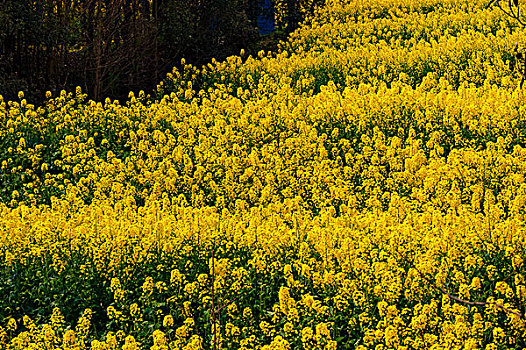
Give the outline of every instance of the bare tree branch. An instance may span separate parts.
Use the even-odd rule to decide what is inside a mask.
[[[478,306],[485,306],[492,305],[497,307],[510,314],[515,315],[524,320],[526,320],[526,316],[518,312],[512,310],[500,304],[495,302],[491,302],[471,301],[462,299],[451,294],[442,288],[437,285],[436,282],[427,277],[424,273],[417,268],[415,264],[414,264],[408,259],[404,255],[399,254],[403,260],[416,270],[422,278],[441,293],[444,295],[457,302],[469,305]]]

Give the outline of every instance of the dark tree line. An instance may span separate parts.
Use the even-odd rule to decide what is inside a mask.
[[[46,91],[51,91],[55,94],[62,89],[71,90],[80,85],[94,100],[107,96],[122,98],[130,91],[153,89],[166,72],[183,57],[192,64],[198,65],[208,62],[211,58],[222,59],[243,49],[256,49],[261,38],[257,26],[262,17],[264,0],[21,0],[0,0],[0,94],[7,99],[14,99],[18,91],[24,91],[31,101],[41,101]],[[277,25],[288,31],[295,29],[305,14],[305,8],[312,8],[318,0],[271,0],[272,7],[280,8],[285,15],[276,19]],[[267,10],[267,20],[274,21],[274,13]]]

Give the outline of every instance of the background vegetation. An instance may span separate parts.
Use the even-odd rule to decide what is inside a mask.
[[[263,38],[258,31],[258,24],[269,20],[281,33],[290,32],[304,19],[305,14],[313,11],[315,0],[293,1],[274,1],[265,3],[258,0],[208,0],[204,1],[154,0],[89,0],[85,1],[57,0],[32,1],[2,0],[0,4],[0,90],[4,97],[13,99],[19,91],[25,91],[30,101],[41,103],[44,99],[44,93],[49,90],[56,94],[63,89],[71,91],[80,85],[95,101],[107,96],[124,99],[129,91],[152,90],[161,77],[184,57],[190,63],[198,65],[209,62],[211,58],[222,59],[237,53],[243,48],[250,52],[269,47],[269,38]],[[278,10],[278,17],[274,17],[274,8]]]

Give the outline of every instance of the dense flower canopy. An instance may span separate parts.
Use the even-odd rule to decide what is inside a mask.
[[[258,57],[236,56],[198,68],[187,65],[170,73],[158,87],[159,99],[152,101],[142,93],[130,94],[128,101],[91,102],[80,90],[49,99],[45,106],[34,108],[20,94],[19,101],[0,102],[0,200],[0,349],[355,349],[498,349],[526,347],[524,311],[526,307],[526,223],[526,93],[517,88],[519,77],[508,69],[515,42],[526,43],[526,34],[497,9],[486,9],[484,1],[450,0],[407,0],[333,1],[320,8],[274,53],[261,52]]]

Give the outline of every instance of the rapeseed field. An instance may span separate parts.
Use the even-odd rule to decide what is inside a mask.
[[[200,68],[184,64],[159,84],[156,99],[132,92],[127,101],[91,102],[80,89],[51,98],[40,108],[28,104],[21,92],[17,101],[0,102],[0,349],[153,349],[259,349],[263,350],[304,349],[526,349],[526,179],[526,92],[518,87],[521,75],[509,69],[515,43],[526,45],[526,33],[515,21],[482,0],[329,0],[273,53],[260,52],[257,58],[241,54]]]

